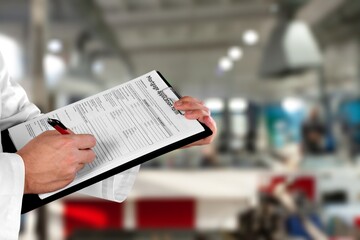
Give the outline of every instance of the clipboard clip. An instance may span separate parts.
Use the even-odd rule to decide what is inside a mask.
[[[162,94],[171,102],[172,106],[174,106],[174,103],[180,99],[181,97],[181,95],[177,93],[175,89],[174,88],[169,86],[163,89],[158,91],[158,92]],[[176,110],[179,114],[183,115],[186,113],[183,111]]]

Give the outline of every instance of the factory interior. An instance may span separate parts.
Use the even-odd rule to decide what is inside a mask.
[[[192,96],[204,102],[217,125],[217,135],[210,145],[176,150],[152,159],[141,165],[135,183],[125,201],[118,203],[78,193],[71,194],[21,216],[20,240],[140,239],[163,240],[285,240],[360,239],[360,1],[356,0],[27,0],[0,0],[0,49],[11,77],[25,89],[30,100],[46,113],[119,85],[153,70],[159,71],[182,96]]]

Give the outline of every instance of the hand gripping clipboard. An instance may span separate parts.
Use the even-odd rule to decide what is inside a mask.
[[[65,189],[53,195],[46,198],[42,199],[36,194],[24,194],[22,204],[22,208],[21,213],[23,214],[58,199],[73,193],[79,190],[89,186],[126,170],[143,163],[152,159],[189,144],[212,135],[212,131],[203,123],[199,122],[202,126],[204,130],[201,132],[191,136],[158,149],[125,163],[110,170],[100,174],[92,178]],[[8,129],[1,132],[2,142],[4,152],[16,152],[17,150],[12,141],[9,135]],[[162,79],[168,87],[160,90],[165,95],[168,91],[172,91],[178,98],[182,98],[173,88],[168,82],[162,75],[158,70],[157,73]],[[178,99],[173,99],[169,98],[170,101],[174,102]]]

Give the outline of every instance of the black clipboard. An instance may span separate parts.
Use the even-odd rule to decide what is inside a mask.
[[[184,146],[212,135],[211,129],[204,124],[199,122],[203,127],[204,131],[161,148],[140,157],[112,169],[80,183],[63,190],[55,194],[44,199],[40,199],[40,197],[36,194],[24,194],[23,196],[21,214],[23,214],[56,200],[89,186],[131,168],[174,150],[175,150]],[[17,151],[9,135],[8,129],[1,132],[2,141],[3,147],[4,152],[15,152]],[[179,98],[181,97],[173,88],[169,83],[162,75],[161,73],[157,71],[158,74],[175,95]]]

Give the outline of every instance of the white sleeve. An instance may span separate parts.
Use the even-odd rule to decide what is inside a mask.
[[[30,102],[23,88],[18,84],[11,79],[6,69],[4,61],[0,53],[0,98],[1,96],[0,104],[1,102],[0,111],[0,126],[2,131],[10,127],[26,121],[26,120],[31,119],[39,115],[40,115],[40,111],[34,104]]]
[[[0,217],[1,221],[0,228],[0,239],[18,239],[20,225],[22,200],[24,188],[24,180],[25,172],[23,160],[19,155],[12,153],[2,153],[2,149],[0,145]],[[3,58],[0,53],[0,130],[3,130],[34,117],[40,113],[39,109],[34,105],[30,103],[24,90],[16,83],[11,80],[7,71],[6,70]]]
[[[24,166],[22,158],[16,154],[4,153],[0,153],[0,184],[1,182],[0,191],[0,217],[1,221],[0,228],[0,239],[18,239],[19,235],[20,221],[22,200],[24,188]]]

